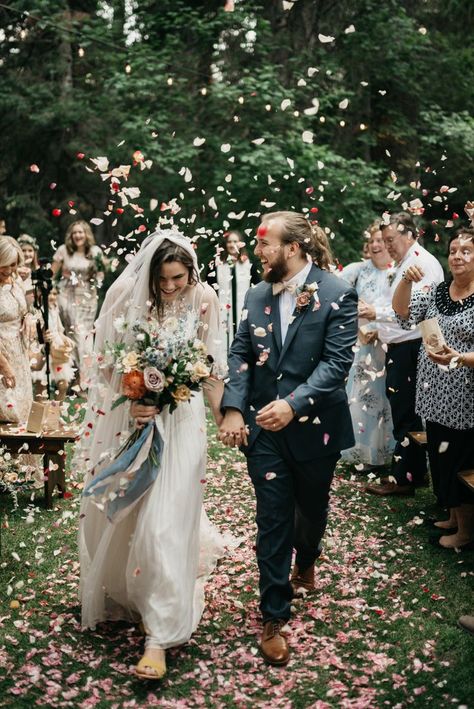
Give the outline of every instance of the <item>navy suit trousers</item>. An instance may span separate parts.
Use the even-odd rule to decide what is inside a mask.
[[[260,574],[260,607],[264,622],[270,619],[288,619],[290,615],[290,606],[292,591],[289,579],[293,546],[296,550],[296,565],[304,572],[322,552],[320,543],[326,527],[329,502],[329,493],[335,467],[341,454],[335,454],[309,461],[295,462],[283,436],[278,432],[261,431],[247,455],[248,471],[255,489],[257,505],[257,558]]]

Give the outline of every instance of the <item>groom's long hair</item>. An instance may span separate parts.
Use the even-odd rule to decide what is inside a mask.
[[[267,222],[274,219],[280,219],[283,223],[283,229],[281,235],[281,239],[283,243],[292,243],[297,242],[304,253],[308,254],[313,262],[320,268],[324,270],[330,270],[335,261],[328,239],[324,231],[319,225],[311,224],[307,218],[301,213],[286,211],[278,211],[265,214],[262,218],[262,222]]]

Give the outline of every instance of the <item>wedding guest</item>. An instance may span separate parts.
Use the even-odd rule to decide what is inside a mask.
[[[384,292],[374,305],[379,339],[387,346],[386,363],[386,390],[391,410],[393,425],[393,434],[396,441],[391,464],[390,476],[395,482],[385,478],[380,483],[366,486],[367,492],[379,495],[413,495],[416,488],[424,484],[427,471],[425,451],[408,437],[409,432],[423,430],[421,417],[415,411],[416,372],[418,354],[421,343],[420,330],[416,328],[407,331],[397,321],[391,305],[387,306],[408,267],[415,264],[423,268],[424,276],[416,286],[416,290],[422,290],[425,286],[441,282],[444,277],[441,265],[418,241],[417,229],[411,214],[407,212],[399,212],[388,217],[381,225],[382,235],[390,257],[397,263],[396,270],[388,272]]]
[[[260,607],[264,624],[259,648],[265,660],[272,665],[286,665],[290,655],[284,627],[290,616],[290,604],[294,593],[314,590],[314,563],[321,553],[321,541],[326,527],[330,487],[340,451],[354,444],[352,426],[345,388],[345,380],[352,362],[357,329],[357,296],[355,290],[342,280],[315,265],[323,256],[310,224],[303,214],[285,211],[266,214],[258,230],[255,254],[261,261],[264,281],[247,292],[245,303],[247,317],[242,320],[229,354],[229,372],[222,404],[225,415],[218,434],[223,444],[242,446],[257,499],[257,557],[260,574]],[[293,545],[296,550],[295,566],[289,579]]]
[[[324,229],[316,222],[312,221],[311,224],[312,239],[314,248],[314,263],[321,269],[330,272],[334,271],[336,267],[335,260],[331,247],[329,239]]]
[[[35,335],[36,327],[36,319],[28,312],[23,281],[17,276],[17,268],[23,265],[24,258],[22,250],[16,240],[8,236],[0,236],[0,422],[26,423],[33,399],[31,377],[28,355],[29,344]]]
[[[34,301],[34,286],[31,277],[31,273],[39,268],[39,247],[36,239],[28,234],[21,234],[17,240],[22,250],[24,258],[24,262],[22,266],[18,268],[17,272],[25,282],[25,291],[28,305],[32,305]]]
[[[164,446],[160,456],[159,474],[137,501],[131,500],[120,518],[111,523],[92,497],[83,497],[80,519],[80,542],[82,622],[83,628],[95,628],[97,623],[108,620],[133,620],[142,622],[146,634],[144,655],[136,667],[137,677],[154,680],[162,678],[166,671],[165,650],[187,642],[198,625],[204,606],[203,582],[223,552],[223,540],[204,514],[202,503],[206,462],[206,415],[202,391],[196,391],[189,402],[182,402],[172,414],[167,406],[161,411],[152,406],[127,402],[113,408],[112,404],[122,392],[120,371],[102,366],[104,348],[123,343],[134,344],[134,330],[125,325],[143,319],[176,333],[176,344],[198,337],[206,344],[208,352],[215,360],[216,373],[226,371],[219,359],[219,304],[216,294],[208,284],[200,282],[195,250],[190,240],[173,230],[165,230],[150,235],[122,273],[109,289],[96,324],[95,367],[89,391],[82,445],[74,464],[87,468],[85,484],[89,482],[96,466],[109,454],[116,454],[121,444],[120,435],[129,428],[131,418],[139,427],[154,419],[162,432]],[[223,383],[215,378],[206,393],[217,422],[222,418],[219,409]]]
[[[87,370],[93,346],[93,330],[98,301],[97,290],[103,280],[106,261],[101,249],[97,246],[91,229],[88,223],[82,220],[78,220],[71,223],[67,229],[64,244],[59,247],[53,257],[52,269],[54,275],[60,274],[58,303],[60,317],[65,329],[66,335],[74,341],[73,357],[74,365],[78,371],[81,387],[87,388]]]
[[[69,384],[73,381],[75,372],[71,355],[74,347],[74,342],[64,334],[64,327],[61,321],[57,302],[58,298],[58,289],[54,286],[48,295],[48,312],[49,328],[44,334],[44,340],[49,343],[50,383],[56,386],[55,393],[55,399],[62,402],[65,398]],[[47,385],[46,363],[44,347],[41,352],[43,366],[38,370],[32,368],[32,378],[35,390],[35,398],[42,400],[48,397],[46,391]]]
[[[458,471],[474,468],[474,229],[461,228],[449,240],[448,266],[453,279],[420,290],[413,287],[423,281],[425,274],[422,266],[414,263],[406,268],[394,294],[393,306],[403,327],[410,328],[424,320],[435,318],[446,344],[439,343],[435,352],[427,343],[419,351],[416,394],[416,413],[426,421],[427,445],[434,491],[440,506],[449,509],[450,515],[448,520],[436,522],[435,526],[442,530],[455,528],[455,534],[445,534],[432,540],[435,545],[444,548],[471,548],[474,540],[474,492],[458,479]]]
[[[207,281],[216,291],[219,299],[221,318],[221,324],[226,355],[237,330],[243,308],[244,298],[249,287],[259,282],[260,278],[256,265],[251,262],[247,253],[245,245],[239,232],[231,231],[224,235],[223,245],[218,248],[218,252],[208,271]]]
[[[354,447],[342,453],[343,459],[358,466],[357,470],[361,472],[376,467],[384,466],[390,461],[395,443],[392,434],[392,421],[389,403],[385,391],[385,353],[378,337],[375,302],[382,303],[386,288],[387,270],[391,265],[391,258],[385,246],[380,228],[380,221],[375,221],[367,230],[368,257],[366,261],[350,264],[341,272],[341,277],[348,281],[356,289],[359,296],[358,315],[359,328],[354,360],[348,379],[347,390],[356,443]],[[389,300],[385,305],[390,306]]]

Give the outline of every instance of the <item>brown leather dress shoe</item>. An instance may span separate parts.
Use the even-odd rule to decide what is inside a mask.
[[[264,625],[260,646],[260,650],[263,657],[267,663],[277,666],[281,666],[286,665],[289,660],[290,655],[289,651],[289,647],[284,633],[281,632],[281,628],[286,624],[286,621],[279,619],[274,619],[266,622]]]
[[[290,579],[294,596],[303,595],[309,592],[314,591],[315,587],[314,578],[314,563],[304,571],[301,573],[296,563],[295,565]]]
[[[398,495],[401,496],[414,496],[415,492],[415,488],[411,485],[398,485],[393,482],[386,482],[388,483],[380,484],[366,485],[364,488],[365,491],[375,495],[384,496]]]

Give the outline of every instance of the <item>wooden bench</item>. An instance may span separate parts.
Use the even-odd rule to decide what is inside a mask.
[[[458,472],[458,478],[474,493],[474,469],[470,469]]]
[[[408,437],[415,443],[420,446],[424,448],[426,448],[427,444],[427,436],[425,431],[418,431],[416,432],[410,432],[408,433]]]
[[[15,424],[1,424],[0,429],[0,444],[11,453],[29,453],[43,456],[45,507],[50,510],[53,506],[52,497],[54,489],[58,486],[62,498],[66,492],[65,473],[65,455],[64,448],[65,444],[76,440],[78,432],[74,429],[60,427],[56,430],[39,434],[26,431]],[[50,467],[50,460],[54,465]],[[29,445],[27,450],[25,444]]]

